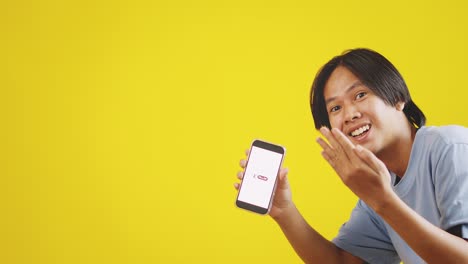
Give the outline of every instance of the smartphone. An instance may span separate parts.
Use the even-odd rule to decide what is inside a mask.
[[[241,208],[260,214],[267,214],[270,209],[276,187],[278,175],[285,155],[285,148],[281,146],[263,141],[258,139],[254,140],[250,148],[247,163],[244,172],[244,176],[240,186],[236,201],[236,205]]]

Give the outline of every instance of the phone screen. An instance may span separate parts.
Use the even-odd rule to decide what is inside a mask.
[[[240,207],[261,214],[266,214],[269,210],[275,187],[279,170],[281,166],[284,154],[284,148],[273,144],[258,140],[255,140],[251,147],[247,164],[245,169],[243,178],[236,203]]]

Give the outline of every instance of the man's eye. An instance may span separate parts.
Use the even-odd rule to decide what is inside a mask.
[[[335,112],[339,110],[341,108],[339,106],[335,106],[331,108],[330,111],[331,112]]]
[[[361,92],[356,95],[356,99],[359,99],[363,97],[368,93],[365,92]]]

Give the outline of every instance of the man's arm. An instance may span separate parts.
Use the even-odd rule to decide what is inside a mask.
[[[348,187],[388,223],[415,252],[428,263],[468,263],[468,243],[463,239],[453,235],[435,226],[414,211],[397,196],[389,184],[390,175],[384,163],[377,158],[371,151],[360,146],[354,146],[341,131],[335,129],[331,130],[320,129],[330,143],[332,148],[323,140],[319,138],[318,142],[324,150],[323,154],[325,158]]]
[[[468,263],[468,244],[465,239],[456,236],[449,233],[434,225],[418,214],[400,199],[394,191],[390,188],[382,188],[379,192],[378,198],[369,199],[371,206],[400,236],[422,259],[429,263]],[[369,150],[362,148],[355,148],[355,153],[368,164],[370,169],[379,174],[388,173],[383,163],[374,156]]]
[[[397,197],[395,193],[391,192],[384,196],[388,198],[382,204],[373,209],[398,233],[419,256],[429,263],[468,263],[468,245],[467,241],[459,237],[453,235],[435,226],[419,215],[406,205],[402,200]]]
[[[288,240],[296,252],[305,263],[337,263],[353,264],[364,263],[363,260],[339,248],[322,236],[309,225],[302,216],[296,207],[292,205],[279,217],[274,219],[280,227]]]
[[[278,184],[275,193],[272,207],[269,213],[272,218],[276,221],[292,246],[301,259],[306,263],[324,263],[351,264],[364,263],[362,260],[339,248],[322,236],[307,223],[298,210],[292,200],[291,190],[289,184],[287,176],[287,169],[281,168],[278,179]],[[240,167],[245,168],[246,164],[246,158],[240,161]],[[244,172],[238,172],[237,179],[243,180]],[[234,187],[239,190],[240,184],[235,182]]]

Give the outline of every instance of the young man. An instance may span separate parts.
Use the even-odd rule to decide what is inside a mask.
[[[425,116],[412,100],[404,80],[393,65],[381,55],[369,49],[354,49],[334,58],[324,65],[315,78],[311,93],[311,107],[315,125],[326,139],[318,138],[317,142],[323,148],[322,156],[333,168],[346,186],[358,196],[359,200],[348,222],[342,226],[337,237],[331,241],[326,240],[306,222],[293,203],[285,169],[281,169],[278,185],[270,215],[276,221],[299,256],[307,263],[409,263],[468,263],[468,129],[459,126],[425,127]],[[246,161],[242,159],[240,167],[245,167]],[[239,172],[237,178],[242,179],[243,172]]]

